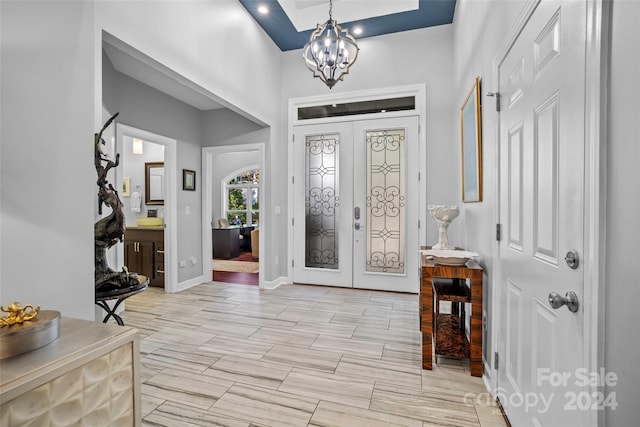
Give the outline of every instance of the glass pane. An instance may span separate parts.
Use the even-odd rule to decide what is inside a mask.
[[[255,210],[259,209],[259,205],[258,188],[251,188],[252,199],[251,204],[251,208]]]
[[[339,269],[338,249],[338,221],[339,201],[338,180],[339,134],[306,136],[305,145],[305,231],[305,267]]]
[[[251,211],[252,224],[259,224],[259,211]]]
[[[353,102],[341,104],[331,104],[298,108],[298,119],[302,120],[320,118],[345,116],[396,111],[415,110],[415,97],[411,96],[407,97]]]
[[[366,271],[373,272],[398,273],[404,273],[405,269],[404,230],[405,224],[405,184],[404,157],[405,129],[395,129],[393,130],[367,131],[366,136],[367,166],[366,165],[367,181],[367,252]]]
[[[243,172],[231,179],[227,183],[228,185],[241,184],[254,184],[259,183],[260,175],[260,170],[249,170],[244,172]]]
[[[228,211],[227,218],[230,226],[231,225],[239,225],[246,224],[246,215],[247,217],[246,211]]]
[[[243,188],[229,188],[228,191],[228,210],[246,210],[247,206],[246,193],[247,189]]]

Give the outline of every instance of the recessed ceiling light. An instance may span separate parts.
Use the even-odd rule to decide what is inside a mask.
[[[259,13],[264,15],[269,13],[269,9],[264,5],[260,5],[257,10],[258,10]]]
[[[364,32],[363,31],[362,27],[358,26],[353,28],[353,33],[356,35],[360,35]]]

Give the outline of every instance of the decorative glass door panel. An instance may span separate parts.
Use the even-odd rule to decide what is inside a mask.
[[[292,226],[294,239],[293,275],[294,282],[348,287],[352,287],[352,252],[353,162],[353,123],[332,123],[328,124],[296,126],[294,133],[293,154],[294,193]]]
[[[367,163],[366,214],[367,218],[366,241],[366,272],[404,273],[405,269],[404,231],[405,215],[405,186],[404,155],[405,129],[395,129],[393,130],[367,131],[365,140],[367,157]]]
[[[419,284],[418,271],[419,265],[419,201],[418,166],[419,158],[418,117],[404,117],[354,121],[354,214],[362,207],[363,212],[359,219],[354,218],[353,237],[353,287],[405,292],[418,292]]]
[[[337,269],[339,265],[339,249],[338,242],[339,234],[337,224],[339,217],[340,204],[338,171],[339,167],[339,154],[340,134],[334,133],[330,134],[310,135],[305,137],[305,267]]]

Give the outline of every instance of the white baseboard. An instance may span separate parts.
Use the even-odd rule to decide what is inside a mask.
[[[493,388],[491,384],[491,376],[487,374],[488,370],[488,368],[487,364],[484,364],[484,371],[482,379],[486,390],[492,394],[495,397]]]
[[[260,288],[270,290],[275,289],[281,285],[284,284],[288,284],[287,277],[283,276],[281,276],[272,281],[262,281],[260,284]]]

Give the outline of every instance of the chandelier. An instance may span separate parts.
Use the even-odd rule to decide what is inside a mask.
[[[313,72],[314,76],[321,79],[330,89],[349,72],[349,68],[356,60],[359,49],[354,37],[350,35],[348,29],[342,29],[332,17],[332,0],[330,0],[329,15],[329,19],[322,25],[318,24],[316,30],[312,32],[309,42],[304,46],[303,55],[307,67]]]

